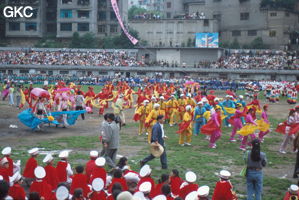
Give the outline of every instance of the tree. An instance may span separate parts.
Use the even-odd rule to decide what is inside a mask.
[[[224,42],[219,42],[219,47],[224,48],[229,48],[230,46],[229,42],[227,41],[222,41]]]
[[[233,49],[240,49],[240,45],[237,39],[235,38],[233,42],[231,43],[230,48]]]
[[[255,38],[253,41],[252,41],[250,45],[252,49],[263,49],[267,48],[267,45],[264,44],[262,38],[260,37]]]
[[[80,48],[81,47],[80,44],[80,37],[78,32],[74,32],[72,38],[70,46],[72,48]]]
[[[136,15],[140,15],[146,13],[148,13],[148,9],[147,11],[146,9],[135,6],[133,6],[129,9],[128,14],[128,18],[129,20],[134,19],[134,18]]]
[[[98,47],[98,43],[96,38],[93,33],[87,33],[80,37],[79,33],[78,32],[74,32],[74,34],[73,34],[70,46],[70,48],[96,48]]]
[[[192,45],[192,39],[190,38],[188,38],[187,45],[187,47],[191,47]]]

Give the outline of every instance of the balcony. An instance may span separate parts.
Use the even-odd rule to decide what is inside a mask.
[[[77,5],[84,6],[89,6],[90,4],[90,0],[78,0],[77,3]]]
[[[196,3],[201,4],[205,4],[205,0],[183,0],[183,4]]]

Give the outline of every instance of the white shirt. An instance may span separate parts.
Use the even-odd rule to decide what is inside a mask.
[[[165,136],[163,126],[163,124],[159,123],[161,127],[162,133],[162,138],[166,137]]]

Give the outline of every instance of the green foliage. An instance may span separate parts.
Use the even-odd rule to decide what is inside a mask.
[[[58,42],[55,38],[43,38],[39,40],[34,46],[38,48],[61,48],[63,47],[62,43]]]
[[[230,44],[230,48],[233,49],[240,49],[240,45],[237,39],[235,38],[233,42]]]
[[[110,37],[105,37],[102,41],[102,48],[109,49],[130,49],[135,48],[135,47],[127,37],[124,33],[123,30],[121,34],[121,35]],[[129,33],[134,37],[139,40],[140,40],[139,35],[137,31],[132,29],[129,29]],[[141,43],[146,44],[146,42],[144,41]]]
[[[295,8],[295,6],[298,1],[296,0],[262,0],[260,5],[261,5],[262,8],[275,8],[273,9],[283,8],[291,10],[294,10]]]
[[[133,20],[134,16],[146,13],[149,11],[147,10],[146,9],[135,6],[133,6],[129,9],[128,13],[128,17],[130,21],[132,18]]]
[[[72,48],[96,48],[98,47],[98,43],[96,38],[94,34],[92,33],[87,33],[80,37],[79,33],[75,32],[72,37],[72,38],[70,46]]]
[[[229,48],[230,47],[230,43],[227,41],[222,41],[224,42],[219,42],[219,47],[224,48]]]
[[[251,46],[252,49],[263,49],[267,48],[267,45],[264,44],[262,38],[260,37],[255,38],[253,41],[252,41],[250,46]]]
[[[192,47],[192,39],[190,38],[188,38],[187,45],[187,47]]]

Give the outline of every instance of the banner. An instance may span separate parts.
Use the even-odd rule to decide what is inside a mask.
[[[120,15],[119,10],[117,3],[117,0],[111,0],[111,3],[115,14],[122,29],[128,38],[132,43],[132,44],[136,45],[138,42],[138,40],[132,36],[130,34],[126,29],[127,28],[125,28]]]
[[[218,48],[219,46],[219,34],[217,33],[196,33],[196,47],[199,48]]]

